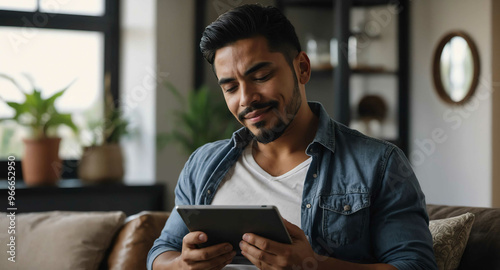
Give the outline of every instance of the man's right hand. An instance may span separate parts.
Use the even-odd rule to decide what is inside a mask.
[[[187,234],[183,239],[182,253],[176,252],[166,252],[159,255],[155,260],[153,265],[153,269],[193,269],[191,270],[199,269],[203,270],[214,269],[214,270],[221,269],[232,261],[236,253],[233,248],[229,243],[223,243],[203,248],[197,248],[197,245],[207,242],[207,236],[204,232],[192,232]]]

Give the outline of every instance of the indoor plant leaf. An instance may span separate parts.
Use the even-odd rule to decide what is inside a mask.
[[[55,127],[61,125],[65,125],[69,127],[76,133],[78,129],[74,123],[73,124],[72,118],[70,114],[63,114],[57,113],[52,115],[50,119],[48,120],[44,126],[44,133],[46,136],[48,128]]]
[[[45,111],[54,106],[55,106],[55,101],[64,94],[67,89],[75,82],[73,81],[61,90],[55,93],[44,101],[43,107],[42,110],[46,110]]]
[[[171,114],[168,118],[172,119],[172,130],[167,133],[159,133],[157,136],[157,146],[160,151],[165,145],[173,143],[178,143],[186,154],[190,154],[199,147],[209,142],[229,138],[237,126],[233,116],[228,110],[224,100],[217,95],[206,86],[203,86],[196,90],[190,91],[184,98],[179,92],[171,83],[166,82],[165,86],[174,96],[179,102],[181,109],[177,109],[170,112]]]
[[[46,99],[43,98],[40,89],[36,88],[33,79],[28,74],[23,74],[33,88],[31,93],[26,92],[20,85],[18,82],[11,77],[4,74],[0,74],[0,78],[6,79],[16,86],[17,89],[23,94],[25,98],[24,102],[6,102],[6,104],[15,110],[15,115],[11,119],[22,125],[29,126],[34,137],[34,139],[41,139],[47,137],[47,131],[51,126],[65,125],[69,127],[74,131],[77,132],[77,128],[72,120],[71,115],[58,113],[54,105],[55,101],[62,95],[69,86],[73,84],[73,81],[66,87]]]
[[[25,113],[29,112],[29,106],[23,103],[11,102],[6,102],[6,104],[15,110],[15,115],[11,118],[9,119],[15,120],[17,121],[22,114]]]

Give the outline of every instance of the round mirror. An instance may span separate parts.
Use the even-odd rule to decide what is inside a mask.
[[[462,32],[452,32],[445,35],[441,40],[434,54],[433,69],[434,84],[440,97],[447,102],[455,104],[463,104],[472,96],[478,84],[479,72],[479,56],[475,45],[471,38],[466,34]]]

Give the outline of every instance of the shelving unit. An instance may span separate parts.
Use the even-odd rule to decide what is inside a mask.
[[[396,126],[396,138],[382,138],[395,144],[408,154],[408,143],[409,126],[408,119],[409,109],[408,90],[409,66],[408,62],[409,54],[409,24],[409,0],[403,0],[281,0],[277,0],[275,5],[286,13],[288,8],[314,9],[321,10],[330,9],[331,13],[334,32],[332,36],[336,38],[339,44],[348,44],[349,38],[353,32],[350,28],[351,18],[351,9],[356,8],[371,8],[375,7],[392,6],[397,12],[391,15],[397,18],[397,69],[389,69],[378,66],[366,66],[354,68],[350,67],[346,51],[349,47],[345,46],[343,54],[339,45],[337,53],[339,63],[335,66],[324,66],[312,69],[312,77],[324,78],[329,76],[334,79],[331,88],[333,92],[334,106],[333,117],[339,122],[349,126],[352,118],[351,81],[353,77],[362,76],[368,78],[394,76],[396,81],[396,105],[394,119]],[[297,22],[292,22],[297,27]]]
[[[399,73],[395,70],[391,70],[382,68],[374,67],[363,67],[361,68],[351,68],[351,73],[355,74],[374,75],[396,75]],[[314,65],[311,69],[313,74],[316,73],[316,74],[328,72],[329,73],[333,72],[336,68],[330,65],[329,66],[319,67],[314,67]]]

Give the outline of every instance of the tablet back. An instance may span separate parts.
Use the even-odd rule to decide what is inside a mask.
[[[283,243],[291,244],[291,239],[284,225],[278,210],[275,206],[224,206],[202,205],[194,206],[175,206],[190,231],[204,231],[207,235],[208,241],[200,247],[209,246],[220,243],[229,242],[235,250],[239,251],[239,243],[242,239],[243,233],[253,233],[272,240]]]

